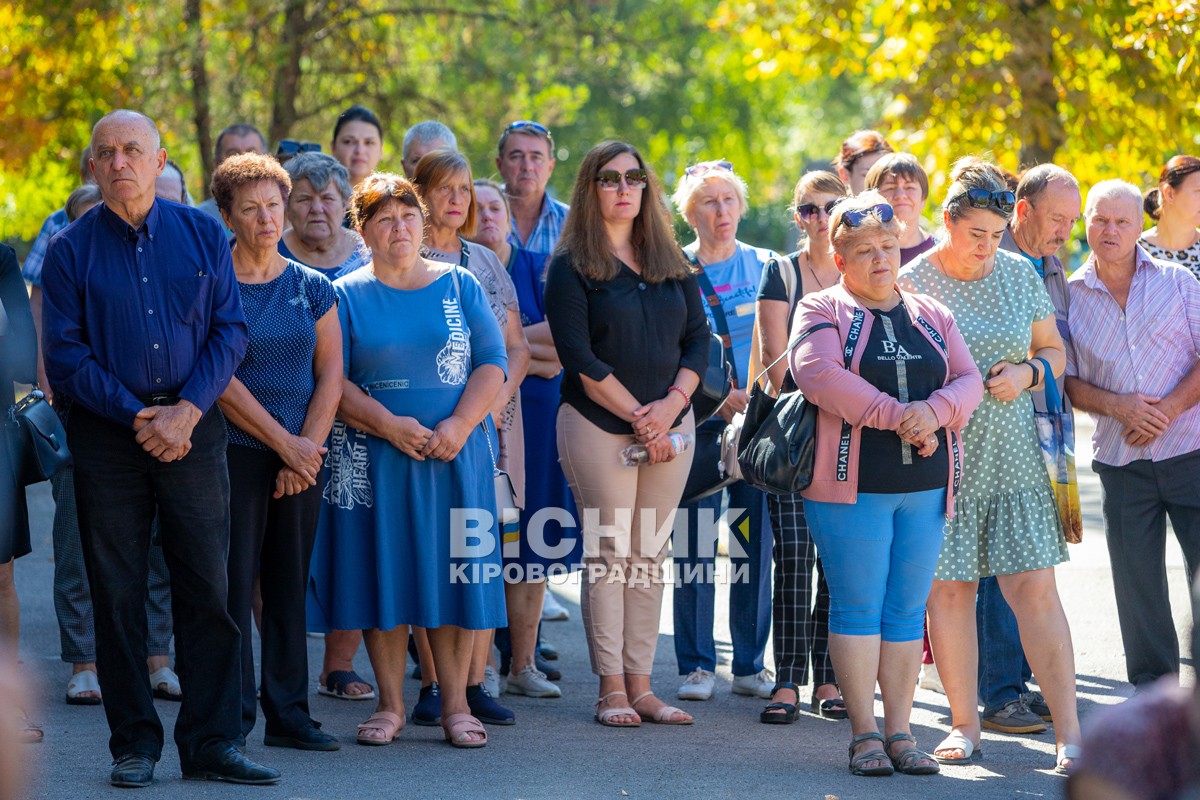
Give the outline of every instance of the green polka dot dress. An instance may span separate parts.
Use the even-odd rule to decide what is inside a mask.
[[[948,524],[935,579],[973,581],[982,577],[1015,573],[1049,567],[1069,559],[1045,463],[1038,443],[1030,394],[1024,391],[1013,402],[1001,402],[987,393],[963,431],[964,467],[953,519]],[[991,367],[999,361],[1020,362],[1028,357],[1033,323],[1055,313],[1053,303],[1030,262],[1000,249],[991,275],[976,281],[960,281],[944,275],[924,255],[900,272],[900,287],[936,298],[951,310],[985,382]]]

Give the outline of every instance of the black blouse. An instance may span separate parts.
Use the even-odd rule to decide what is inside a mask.
[[[31,383],[36,382],[37,348],[37,339],[26,289],[14,252],[9,246],[0,244],[0,300],[3,304],[6,321],[0,324],[0,405],[0,414],[4,414],[15,399],[14,382]]]
[[[599,382],[612,373],[643,404],[665,397],[680,368],[688,368],[702,376],[707,366],[710,334],[698,284],[693,276],[650,284],[621,261],[618,275],[609,281],[591,281],[574,268],[570,254],[558,254],[550,261],[544,297],[547,319],[564,372],[561,388],[561,402],[572,406],[591,422],[610,434],[629,434],[632,425],[587,397],[580,376]]]

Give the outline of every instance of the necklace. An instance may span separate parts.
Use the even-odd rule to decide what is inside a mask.
[[[827,288],[821,281],[816,272],[812,264],[812,259],[806,251],[805,256],[805,263],[809,271],[821,291]]]

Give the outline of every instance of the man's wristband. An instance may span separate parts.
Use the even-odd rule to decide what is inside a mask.
[[[689,395],[680,387],[676,385],[671,385],[668,390],[668,395],[672,392],[676,392],[683,398],[685,403],[684,407],[685,411],[691,404]]]

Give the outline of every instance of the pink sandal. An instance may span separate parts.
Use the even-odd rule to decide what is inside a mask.
[[[446,741],[455,747],[468,749],[485,747],[488,741],[486,730],[477,718],[468,713],[451,714],[443,720],[442,726],[444,730]],[[469,738],[468,734],[483,734],[482,740]]]
[[[367,720],[357,726],[357,743],[361,745],[378,746],[388,745],[396,738],[403,729],[405,723],[403,717],[389,711],[378,711]],[[371,732],[378,732],[382,735],[365,735]]]
[[[688,713],[674,706],[664,705],[655,713],[649,716],[650,721],[657,724],[672,725],[692,725],[695,721]],[[646,698],[653,696],[653,691],[647,691],[632,700],[631,704],[636,710],[636,704]],[[683,715],[684,719],[679,719],[677,715]],[[646,717],[639,712],[639,716]]]

